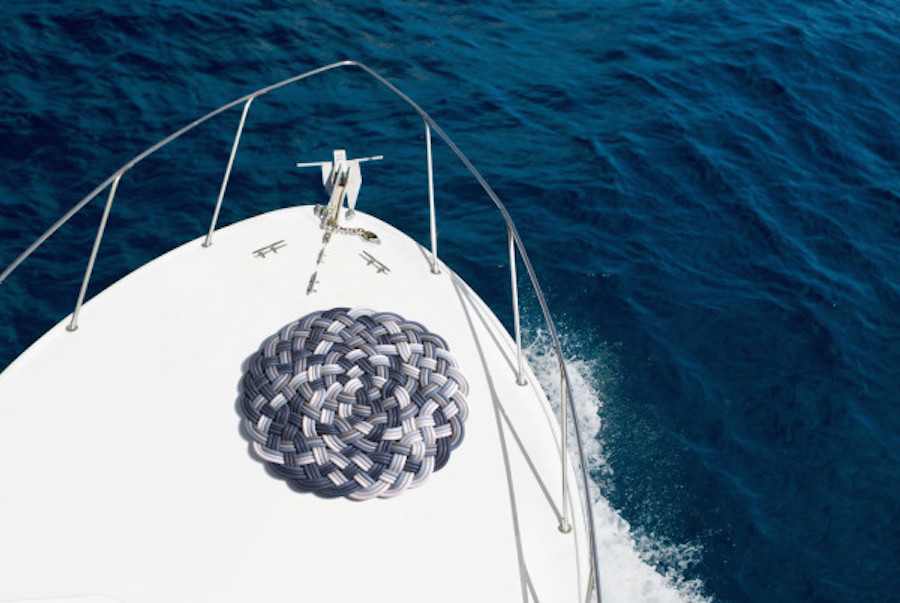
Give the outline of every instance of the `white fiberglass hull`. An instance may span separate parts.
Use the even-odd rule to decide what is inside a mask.
[[[360,213],[345,225],[375,231],[382,242],[376,246],[350,234],[334,233],[320,262],[322,230],[310,206],[274,211],[218,231],[211,248],[192,241],[138,270],[85,304],[75,333],[58,324],[0,375],[0,601],[94,595],[121,601],[516,601],[584,601],[589,577],[588,539],[578,495],[570,498],[571,533],[560,533],[561,473],[557,423],[535,377],[527,370],[528,385],[516,385],[516,346],[488,307],[447,267],[432,275],[429,255],[411,239],[377,219]],[[236,403],[245,363],[265,338],[308,312],[342,306],[396,312],[445,338],[470,386],[465,438],[446,466],[421,486],[393,498],[356,502],[297,492],[273,477],[249,452]]]

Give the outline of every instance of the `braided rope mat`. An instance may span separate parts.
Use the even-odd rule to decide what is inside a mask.
[[[445,467],[451,452],[462,442],[468,409],[466,401],[468,386],[444,340],[418,323],[406,320],[396,314],[362,309],[337,308],[312,313],[286,326],[265,340],[250,362],[241,384],[242,423],[254,453],[278,475],[298,489],[326,497],[344,496],[356,500],[395,496],[424,482],[431,473]]]

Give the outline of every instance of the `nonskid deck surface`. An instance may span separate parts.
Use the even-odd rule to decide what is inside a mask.
[[[525,387],[515,384],[515,347],[500,324],[479,298],[446,267],[432,275],[427,252],[402,233],[361,212],[344,224],[376,232],[380,245],[337,231],[323,249],[319,220],[309,206],[271,212],[218,231],[210,248],[192,241],[126,277],[85,305],[75,334],[58,324],[0,376],[0,601],[95,595],[126,601],[368,600],[417,601],[582,601],[588,578],[587,544],[578,498],[574,496],[574,531],[559,533],[560,471],[555,422],[533,374]],[[470,386],[464,439],[445,465],[422,485],[392,498],[358,502],[295,491],[266,471],[240,431],[239,386],[248,360],[264,339],[301,316],[336,306],[394,312],[443,336]]]

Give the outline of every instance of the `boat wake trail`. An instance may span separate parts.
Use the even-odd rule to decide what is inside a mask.
[[[702,548],[695,544],[677,544],[631,526],[602,494],[614,488],[614,473],[604,449],[603,430],[604,405],[616,403],[608,394],[614,388],[617,374],[614,353],[604,348],[585,350],[587,358],[582,356],[562,329],[560,337],[579,421],[586,460],[591,481],[588,485],[592,501],[604,602],[633,601],[667,602],[672,601],[711,601],[703,593],[703,582],[698,579],[687,579],[685,575],[701,558]],[[547,394],[554,409],[558,411],[560,400],[560,384],[557,360],[549,335],[545,330],[531,331],[525,352],[533,370]],[[574,433],[570,423],[569,434],[570,442],[574,442]],[[578,467],[579,459],[573,457],[572,462]]]

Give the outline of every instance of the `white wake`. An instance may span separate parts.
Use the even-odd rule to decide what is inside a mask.
[[[588,485],[592,500],[600,566],[602,597],[603,603],[647,601],[652,602],[710,601],[704,594],[701,580],[686,580],[683,573],[699,560],[702,550],[698,545],[669,543],[652,535],[639,534],[627,523],[601,494],[601,487],[594,479]],[[599,476],[608,483],[613,474],[603,448],[603,406],[610,403],[606,395],[615,379],[616,371],[610,367],[613,354],[603,349],[591,351],[592,357],[587,359],[567,354],[565,336],[562,345],[578,417],[590,475]],[[544,331],[536,331],[525,351],[530,364],[557,412],[560,399],[560,382],[557,360],[549,337]],[[574,447],[574,433],[570,427],[569,438]],[[656,568],[669,568],[662,573]]]

